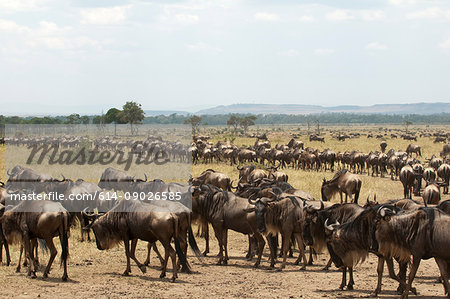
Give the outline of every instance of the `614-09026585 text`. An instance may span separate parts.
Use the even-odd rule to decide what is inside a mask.
[[[39,201],[43,200],[60,201],[90,201],[94,200],[117,201],[124,199],[127,200],[139,200],[143,201],[148,200],[159,200],[163,201],[167,200],[174,201],[179,201],[181,198],[181,192],[124,192],[122,195],[117,192],[102,192],[70,194],[67,197],[62,193],[55,192],[41,193],[30,192],[32,193],[23,193],[11,194],[10,200],[15,201],[32,201],[36,200]]]

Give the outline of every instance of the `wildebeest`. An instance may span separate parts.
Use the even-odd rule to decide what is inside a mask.
[[[406,153],[410,156],[411,156],[413,152],[414,154],[415,152],[416,156],[422,156],[421,153],[421,147],[419,145],[415,144],[410,144],[407,146]]]
[[[254,181],[258,179],[267,178],[267,174],[264,170],[260,169],[257,169],[256,166],[252,165],[241,166],[240,168],[238,164],[237,169],[239,172],[239,183],[249,183]]]
[[[343,201],[342,193],[345,193],[345,203],[349,195],[353,203],[358,203],[358,200],[361,188],[362,183],[358,176],[349,172],[345,169],[339,171],[335,173],[334,177],[328,181],[324,178],[321,189],[322,200],[327,201],[331,199],[335,193],[339,192],[340,196],[341,204]]]
[[[218,172],[215,171],[211,169],[210,169],[203,171],[198,177],[193,179],[191,183],[195,186],[198,186],[202,184],[210,184],[215,186],[223,190],[231,191],[232,186],[231,183],[231,179],[225,174]]]
[[[447,194],[449,189],[450,175],[450,165],[446,163],[443,163],[437,170],[437,175],[442,179],[443,183],[443,193],[446,194]]]
[[[409,165],[405,165],[401,170],[399,176],[400,180],[402,183],[404,191],[404,198],[408,198],[411,199],[412,197],[412,190],[416,181],[416,176],[414,173],[413,168]]]
[[[269,173],[268,178],[275,181],[286,182],[288,181],[288,176],[286,173],[279,171],[278,170],[278,169],[280,165],[276,166],[267,168],[269,171]]]
[[[343,289],[346,284],[346,273],[348,268],[349,274],[349,281],[347,285],[347,289],[352,290],[354,285],[353,274],[353,267],[359,263],[364,261],[370,252],[378,255],[378,265],[377,269],[378,277],[378,282],[374,293],[377,294],[381,291],[381,285],[384,262],[388,262],[389,276],[400,283],[400,288],[404,288],[404,280],[402,278],[406,272],[406,262],[400,264],[401,273],[400,278],[395,275],[393,268],[393,262],[391,257],[379,254],[378,245],[375,235],[377,212],[380,208],[388,209],[396,213],[399,209],[391,205],[375,205],[367,208],[352,220],[340,225],[338,223],[331,225],[326,220],[325,225],[327,233],[327,246],[334,264],[338,267],[342,269],[342,280],[339,288]]]
[[[441,199],[439,186],[437,184],[433,183],[434,184],[430,184],[425,188],[423,193],[422,196],[425,207],[426,206],[429,204],[434,204],[432,205],[438,204]]]
[[[393,215],[389,210],[383,209],[379,210],[380,219],[377,223],[375,235],[379,245],[379,252],[386,257],[394,257],[403,262],[409,262],[412,255],[412,262],[407,285],[401,296],[403,298],[407,298],[414,278],[420,263],[421,259],[425,259],[434,258],[440,270],[442,280],[446,294],[448,295],[450,290],[448,279],[448,266],[450,262],[450,252],[448,249],[450,245],[450,232],[447,227],[450,227],[450,216],[438,209],[428,208],[422,208],[414,212],[406,214]]]
[[[28,276],[36,278],[36,267],[32,245],[32,241],[38,238],[44,240],[46,245],[50,251],[50,257],[46,268],[43,275],[44,278],[48,277],[49,272],[54,259],[57,255],[57,251],[53,241],[54,237],[59,236],[62,251],[61,254],[61,263],[64,267],[64,272],[62,278],[63,282],[68,279],[67,270],[67,260],[69,253],[68,241],[69,231],[69,214],[60,203],[49,201],[24,201],[4,213],[0,220],[5,238],[9,244],[18,242],[23,243],[28,267]]]
[[[227,237],[229,229],[248,235],[254,235],[258,244],[258,258],[255,264],[255,267],[260,264],[261,257],[265,242],[262,236],[256,229],[255,213],[248,213],[248,209],[253,208],[249,204],[247,199],[237,196],[231,192],[221,190],[214,186],[210,185],[202,185],[194,188],[193,195],[193,212],[198,214],[205,220],[211,224],[214,230],[215,235],[218,241],[220,250],[217,264],[227,264],[228,258]]]
[[[303,231],[303,202],[294,196],[289,196],[281,199],[273,198],[262,198],[255,200],[249,199],[249,202],[254,205],[254,210],[256,218],[257,231],[266,235],[276,236],[279,232],[281,234],[283,241],[282,249],[283,255],[283,261],[280,269],[285,268],[287,255],[292,235],[295,238],[300,252],[299,256],[295,263],[298,264],[303,257],[303,264],[301,269],[305,269],[307,264],[306,256],[305,254],[302,229]],[[271,261],[270,268],[274,267],[276,256],[276,249],[274,244],[270,244],[271,256]]]
[[[129,184],[135,181],[133,176],[131,176],[124,172],[110,167],[108,167],[102,174],[98,186],[102,189],[112,190],[112,189],[116,191],[121,190],[123,190],[127,188]]]
[[[386,149],[387,145],[386,141],[382,141],[380,144],[380,148],[382,153],[384,153]]]
[[[6,183],[6,188],[13,191],[26,190],[33,190],[37,193],[46,192],[48,191],[49,184],[53,182],[58,180],[47,174],[41,173],[29,168],[24,168],[20,166],[15,166],[11,172],[8,180]]]
[[[424,169],[423,174],[423,178],[425,181],[427,186],[430,183],[435,181],[436,179],[436,174],[435,170],[431,167],[428,167]]]
[[[10,258],[9,247],[5,237],[4,237],[1,220],[0,222],[0,264],[2,263],[3,259],[3,247],[5,248],[6,258],[6,263],[8,267],[10,264]],[[5,207],[4,205],[0,203],[0,217],[2,217],[4,213],[5,209]]]
[[[145,273],[145,265],[140,263],[135,256],[133,245],[130,251],[130,241],[143,240],[152,243],[159,240],[165,249],[165,253],[164,264],[159,278],[165,277],[166,273],[168,258],[170,257],[172,261],[173,271],[172,282],[177,278],[177,272],[176,253],[184,267],[188,268],[179,240],[179,219],[171,213],[170,209],[166,209],[162,207],[135,201],[121,200],[115,207],[105,214],[94,220],[89,226],[93,230],[96,240],[97,248],[100,250],[110,249],[123,240],[127,262],[126,269],[123,274],[128,276],[131,271],[130,258],[134,260],[142,272]],[[175,242],[176,254],[170,243],[173,237]]]

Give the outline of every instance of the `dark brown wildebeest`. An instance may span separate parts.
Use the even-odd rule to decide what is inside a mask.
[[[9,247],[5,237],[4,236],[1,221],[0,222],[0,264],[2,263],[3,259],[3,247],[5,248],[6,258],[6,263],[8,267],[10,264],[10,258]],[[5,210],[5,206],[4,205],[0,203],[0,219],[3,215]]]
[[[380,208],[389,209],[395,213],[401,210],[393,206],[385,204],[386,205],[375,205],[367,208],[351,221],[349,221],[341,225],[337,223],[330,226],[326,220],[325,226],[327,237],[327,246],[333,262],[337,267],[342,269],[342,280],[339,288],[342,289],[346,286],[346,277],[347,269],[349,272],[349,281],[347,285],[347,290],[352,290],[354,285],[353,274],[353,268],[356,264],[364,262],[370,252],[378,255],[378,268],[377,266],[378,281],[377,286],[374,292],[376,296],[381,290],[382,275],[385,261],[387,262],[389,271],[389,276],[400,283],[400,289],[405,289],[404,277],[406,274],[406,262],[400,264],[401,273],[400,278],[395,274],[393,266],[393,261],[391,257],[381,255],[378,249],[378,244],[374,234],[376,228],[377,212]]]
[[[46,268],[43,275],[44,278],[48,277],[51,266],[57,254],[56,248],[53,242],[54,237],[59,236],[62,251],[61,254],[61,263],[64,267],[64,272],[62,278],[63,282],[68,279],[67,270],[67,260],[69,253],[68,241],[69,229],[69,220],[70,216],[60,203],[49,201],[24,201],[19,204],[10,210],[6,211],[0,219],[4,235],[9,244],[17,242],[23,243],[28,267],[28,276],[36,278],[36,267],[32,244],[37,238],[44,240],[50,252],[50,257]]]
[[[269,172],[268,178],[274,181],[287,182],[288,180],[288,176],[286,173],[278,171],[278,169],[281,164],[281,162],[278,166],[274,166],[272,167],[266,168]]]
[[[444,194],[448,194],[450,178],[450,165],[446,163],[443,163],[437,170],[437,175],[442,179],[443,183],[444,190],[443,191]]]
[[[430,160],[429,158],[429,166],[435,169],[436,170],[443,164],[443,160],[442,159],[437,157],[434,154]]]
[[[406,153],[409,155],[407,156],[412,156],[412,153],[415,153],[417,157],[418,156],[422,156],[421,153],[421,147],[419,145],[415,144],[410,144],[407,146]]]
[[[424,181],[425,179],[426,185],[426,186],[430,183],[435,181],[437,176],[435,171],[434,168],[430,167],[428,167],[424,169],[423,176]]]
[[[407,198],[412,199],[412,190],[416,181],[416,176],[414,173],[413,168],[409,165],[405,165],[401,170],[399,176],[401,182],[403,186],[404,192],[404,198]]]
[[[192,181],[192,185],[197,186],[201,185],[202,184],[210,184],[215,186],[223,190],[230,191],[231,191],[232,186],[231,184],[231,180],[227,175],[223,173],[217,172],[211,169],[208,169],[204,171],[198,177],[193,179]]]
[[[238,151],[237,156],[239,164],[240,163],[247,162],[251,162],[256,161],[256,152],[252,150],[244,148],[242,148]]]
[[[388,203],[393,205],[397,207],[402,209],[402,210],[410,212],[413,211],[417,210],[423,206],[419,204],[420,203],[416,201],[411,199],[400,199],[398,200],[390,200]]]
[[[322,153],[319,153],[319,158],[322,163],[323,163],[325,170],[327,170],[327,166],[329,163],[330,167],[330,171],[334,171],[334,166],[336,159],[336,153],[333,151],[329,149],[325,149]]]
[[[441,210],[447,214],[450,214],[450,200],[445,200],[447,201],[444,201],[440,203],[435,207]]]
[[[309,141],[316,141],[325,142],[325,141],[324,137],[321,137],[315,134],[313,134],[309,136]]]
[[[267,174],[264,170],[260,169],[257,169],[256,166],[252,165],[243,166],[240,169],[238,164],[237,168],[239,171],[239,183],[249,183],[253,182],[258,179],[260,179],[267,178]]]
[[[127,188],[129,184],[135,181],[133,176],[131,176],[124,172],[110,167],[108,167],[102,174],[98,186],[103,189],[119,191],[119,190],[123,190]]]
[[[447,140],[446,137],[441,136],[437,136],[434,141],[434,143],[444,142],[444,144]]]
[[[350,195],[351,202],[358,203],[358,200],[361,188],[362,183],[358,176],[349,172],[345,169],[339,171],[335,173],[334,177],[328,181],[324,178],[321,190],[322,200],[327,201],[331,200],[334,194],[338,193],[339,191],[341,204],[343,201],[342,193],[345,193],[345,203]]]
[[[48,191],[49,183],[53,182],[58,180],[47,174],[40,173],[32,169],[27,168],[23,168],[19,166],[14,167],[6,184],[6,188],[12,191],[29,190],[33,190],[37,193],[46,192]]]
[[[146,272],[145,265],[140,263],[136,258],[134,250],[137,238],[138,239],[153,243],[159,240],[165,249],[165,253],[164,264],[159,278],[163,278],[166,274],[168,258],[170,257],[172,261],[173,273],[171,280],[174,281],[177,277],[177,270],[176,253],[185,268],[189,268],[181,247],[179,237],[179,220],[177,216],[171,213],[170,209],[137,201],[131,201],[121,200],[115,207],[105,214],[94,220],[89,226],[93,230],[96,240],[97,247],[100,251],[112,248],[122,241],[124,242],[127,265],[123,275],[127,276],[131,271],[130,258],[134,260],[142,272]],[[172,238],[174,239],[176,251],[172,248],[171,243]],[[130,241],[133,241],[132,247],[130,251]]]
[[[305,270],[307,263],[304,247],[302,228],[303,216],[303,203],[300,198],[294,196],[290,196],[282,199],[272,198],[262,198],[255,200],[248,199],[253,206],[254,204],[254,209],[247,211],[255,211],[257,231],[263,234],[275,236],[279,233],[281,234],[283,241],[282,252],[283,250],[283,261],[280,269],[284,268],[286,264],[286,260],[291,238],[293,235],[297,243],[300,253],[295,263],[298,264],[303,257],[304,265],[300,268]],[[271,262],[270,267],[273,268],[276,261],[276,247],[275,249],[272,243],[270,247],[271,255]]]
[[[407,285],[400,298],[407,298],[420,263],[421,259],[425,259],[434,258],[440,270],[442,281],[444,285],[445,293],[449,296],[450,289],[448,278],[448,266],[450,262],[450,252],[448,249],[450,245],[450,232],[447,227],[450,227],[450,215],[446,214],[439,209],[427,208],[422,208],[414,212],[406,214],[393,215],[389,210],[383,209],[379,211],[380,218],[377,222],[375,235],[379,245],[379,251],[383,256],[397,258],[402,262],[409,262],[411,256],[413,257]]]
[[[303,149],[304,147],[304,143],[301,141],[297,141],[293,138],[292,138],[287,145],[288,145],[289,148],[298,149]]]
[[[443,146],[443,150],[440,152],[440,156],[443,158],[450,154],[450,143],[448,143]]]
[[[217,264],[227,264],[228,259],[227,237],[229,229],[251,236],[254,236],[258,244],[258,248],[257,252],[258,256],[257,260],[254,266],[257,267],[260,263],[262,252],[265,246],[265,242],[262,236],[256,229],[256,225],[255,214],[250,212],[251,206],[246,198],[239,197],[230,192],[221,190],[214,186],[210,185],[202,185],[199,187],[195,187],[193,191],[193,212],[199,214],[203,219],[211,224],[214,230],[215,235],[218,241],[220,250]]]
[[[433,184],[430,184],[425,188],[423,193],[422,196],[425,207],[426,206],[429,204],[431,204],[435,205],[439,203],[441,199],[439,186],[435,183],[431,183]]]
[[[386,149],[387,145],[386,141],[382,141],[380,144],[380,148],[382,153],[384,153]]]
[[[308,204],[304,206],[305,217],[303,231],[303,236],[306,245],[312,246],[317,253],[322,252],[326,247],[326,237],[324,224],[326,219],[331,223],[345,223],[352,220],[357,216],[364,211],[364,208],[356,204],[350,203],[344,204],[336,204],[326,208],[322,205],[319,209],[315,208]],[[331,257],[323,270],[328,270],[332,262]]]

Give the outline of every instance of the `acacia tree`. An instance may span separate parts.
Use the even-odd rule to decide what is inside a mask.
[[[239,124],[243,129],[244,131],[245,134],[249,126],[251,126],[255,124],[254,122],[257,118],[256,116],[252,115],[248,116],[246,116],[240,119]]]
[[[189,118],[184,121],[184,124],[190,124],[192,127],[192,134],[194,135],[198,132],[200,123],[201,123],[202,118],[200,116],[194,115],[193,116]]]
[[[116,128],[117,124],[126,124],[126,123],[123,119],[123,115],[122,111],[116,108],[110,108],[105,115],[104,119],[106,124],[114,123],[114,134],[116,137]]]
[[[234,132],[236,132],[238,127],[240,123],[240,119],[239,117],[235,115],[231,115],[228,121],[227,120],[227,125],[232,126],[234,128]]]
[[[406,134],[408,134],[408,130],[409,126],[413,123],[411,121],[405,120],[405,126]]]
[[[135,134],[133,133],[137,133],[137,128],[132,126],[141,123],[145,117],[145,115],[143,109],[141,108],[141,104],[137,103],[133,101],[128,101],[123,105],[121,115],[122,115],[121,119],[126,123],[130,123],[131,136]]]

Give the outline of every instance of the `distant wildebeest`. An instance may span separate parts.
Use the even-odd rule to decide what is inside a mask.
[[[47,247],[50,251],[50,257],[47,266],[44,271],[43,278],[48,277],[52,263],[58,253],[53,242],[54,237],[59,236],[62,251],[61,256],[61,263],[64,267],[64,272],[62,278],[63,282],[68,279],[67,270],[67,261],[69,253],[68,241],[69,231],[69,220],[70,216],[60,203],[49,201],[24,201],[4,213],[0,220],[5,238],[9,244],[19,242],[23,244],[25,251],[25,255],[28,267],[28,276],[36,278],[36,262],[33,251],[32,242],[38,238],[44,240]]]
[[[434,258],[439,268],[444,286],[445,292],[448,296],[450,289],[448,278],[448,266],[450,262],[450,252],[448,249],[450,245],[450,232],[447,227],[450,227],[450,215],[446,214],[439,209],[427,208],[422,208],[414,212],[395,215],[387,209],[382,209],[379,211],[380,219],[377,223],[375,235],[379,246],[379,252],[386,257],[393,257],[398,259],[402,262],[409,262],[412,255],[412,262],[407,285],[400,298],[407,298],[420,263],[421,259],[425,259]]]
[[[133,176],[131,176],[124,172],[110,167],[108,167],[102,174],[98,186],[103,189],[112,190],[112,189],[116,191],[123,190],[128,187],[130,183],[135,181]]]
[[[444,142],[444,144],[447,140],[446,137],[441,136],[437,136],[434,141],[434,143]]]
[[[443,183],[443,192],[444,194],[448,194],[450,178],[450,165],[446,163],[443,163],[437,170],[437,175],[442,179]]]
[[[443,150],[440,152],[440,156],[443,158],[450,154],[450,143],[448,143],[443,146]]]
[[[414,173],[413,168],[409,165],[405,165],[401,170],[399,176],[401,182],[403,186],[404,192],[404,198],[407,198],[412,199],[412,191],[416,182],[416,176]]]
[[[268,174],[263,170],[261,169],[257,169],[256,166],[252,165],[248,165],[240,167],[238,164],[237,169],[239,172],[239,183],[248,183],[253,182],[258,179],[267,178]]]
[[[426,185],[428,185],[430,183],[435,181],[437,176],[435,170],[431,167],[427,167],[426,169],[425,167],[423,174],[423,178],[425,181]]]
[[[415,153],[417,157],[418,156],[422,156],[421,153],[421,147],[419,145],[415,144],[409,144],[406,150],[407,154],[410,156],[412,156],[412,153]]]
[[[198,177],[193,179],[192,182],[193,186],[198,186],[202,184],[210,184],[215,186],[223,190],[230,191],[232,187],[231,180],[227,175],[223,173],[217,172],[211,169],[208,169],[204,171]]]
[[[310,142],[311,141],[319,141],[324,143],[325,142],[325,138],[323,137],[321,137],[315,134],[311,135],[309,137]]]
[[[341,204],[343,201],[342,193],[345,193],[345,201],[346,203],[349,195],[353,203],[358,203],[358,200],[361,188],[362,183],[358,176],[349,172],[345,169],[337,172],[332,179],[327,181],[324,177],[321,190],[322,200],[327,201],[331,199],[335,193],[339,192],[340,196]]]
[[[0,222],[0,264],[2,263],[3,259],[3,247],[5,248],[6,258],[6,262],[7,266],[9,266],[11,261],[10,258],[9,247],[5,237],[4,237],[1,220]],[[3,215],[5,210],[5,206],[4,205],[0,203],[0,219]]]
[[[380,144],[380,148],[382,153],[384,153],[386,149],[387,145],[386,141],[382,141]]]

